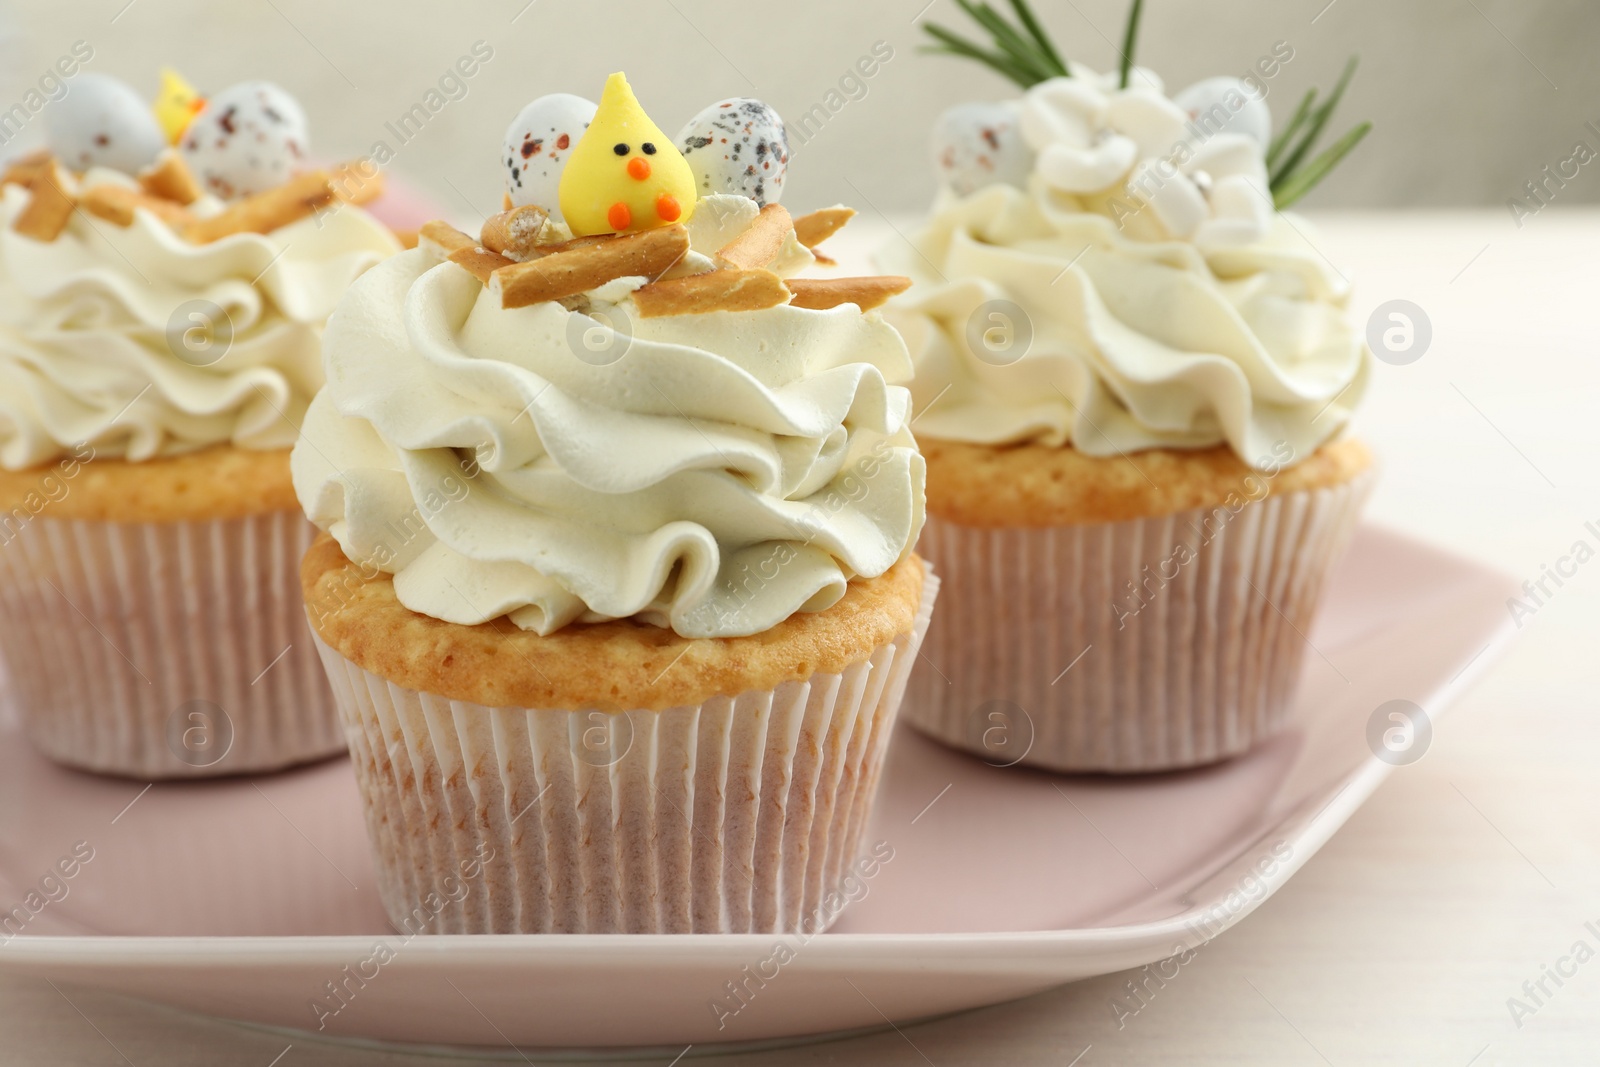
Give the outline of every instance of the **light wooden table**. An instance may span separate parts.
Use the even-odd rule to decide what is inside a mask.
[[[880,1035],[724,1059],[773,1067],[826,1063],[967,1065],[1374,1064],[1472,1066],[1600,1064],[1600,957],[1585,964],[1518,1028],[1506,1004],[1581,939],[1600,949],[1584,922],[1600,923],[1600,659],[1600,562],[1592,562],[1530,619],[1511,654],[1442,722],[1427,757],[1397,773],[1308,866],[1240,926],[1221,937],[1120,1029],[1111,1004],[1127,976],[1088,981],[1018,1002]],[[1433,323],[1432,347],[1411,366],[1380,365],[1360,429],[1380,450],[1387,470],[1372,515],[1530,578],[1568,551],[1600,509],[1600,215],[1550,208],[1518,230],[1506,212],[1324,217],[1318,244],[1358,280],[1356,316],[1396,297],[1417,303]],[[0,979],[0,1064],[361,1065],[446,1062],[281,1037],[84,992],[67,1001],[47,985]]]

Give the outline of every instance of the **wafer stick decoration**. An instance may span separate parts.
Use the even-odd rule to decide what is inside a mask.
[[[856,213],[853,209],[840,205],[815,211],[794,220],[795,235],[799,243],[812,250],[819,263],[832,266],[836,261],[824,254],[816,251],[816,247],[844,226]]]
[[[811,212],[794,220],[794,228],[797,240],[808,248],[813,248],[830,237],[845,225],[856,213],[853,209],[843,206],[835,206]]]
[[[557,252],[564,252],[604,244],[621,235],[610,234],[590,235],[571,238],[553,245],[543,246],[539,249],[539,254],[549,254]]]
[[[29,187],[34,176],[51,162],[52,158],[48,150],[41,149],[18,158],[11,163],[0,178],[0,184],[17,184]]]
[[[641,316],[647,318],[726,311],[754,311],[776,306],[787,302],[791,293],[779,275],[764,269],[724,269],[648,284],[635,291],[632,296]]]
[[[433,249],[446,258],[454,252],[476,248],[479,244],[467,234],[440,220],[427,222],[418,232],[418,242],[421,246]]]
[[[76,182],[72,175],[55,160],[49,159],[34,171],[28,183],[31,196],[29,201],[18,214],[13,224],[14,231],[39,241],[52,241],[62,233],[77,204]]]
[[[551,251],[551,246],[560,243],[554,239],[558,231],[547,213],[540,206],[526,205],[496,214],[485,221],[481,230],[482,246],[517,262],[527,261]]]
[[[854,304],[863,312],[879,307],[892,297],[908,289],[912,283],[910,279],[902,276],[869,276],[865,277],[817,279],[789,279],[786,284],[793,293],[792,306],[815,310],[825,310],[847,303]]]
[[[644,230],[552,252],[531,261],[511,264],[494,271],[488,284],[491,291],[499,293],[503,308],[513,308],[576,296],[620,277],[641,276],[655,278],[673,266],[689,249],[688,233],[681,224]]]
[[[239,233],[265,234],[306,217],[333,202],[334,194],[327,171],[317,170],[302,174],[271,190],[242,199],[217,215],[190,223],[184,230],[184,236],[194,243],[205,244]]]
[[[496,252],[479,247],[457,249],[449,253],[447,257],[450,261],[464,268],[486,286],[490,284],[495,271],[512,265],[514,261]]]
[[[436,220],[424,225],[418,233],[418,243],[432,249],[438,254],[465,269],[487,287],[495,270],[511,265],[514,261],[491,249],[483,247],[469,235],[442,221]]]
[[[764,267],[776,258],[793,227],[789,212],[779,204],[769,204],[762,208],[756,218],[746,230],[717,252],[718,264],[744,270],[754,270]]]
[[[84,192],[80,199],[80,206],[89,213],[123,227],[132,225],[136,210],[141,208],[149,211],[162,221],[175,228],[182,228],[194,220],[190,212],[174,200],[155,196],[119,185],[106,183],[93,186]]]
[[[141,171],[138,176],[141,187],[147,194],[175,202],[180,205],[188,205],[199,199],[202,191],[198,182],[177,150],[169,148],[162,151],[155,163]]]
[[[335,198],[343,202],[355,205],[364,205],[378,198],[384,190],[383,172],[373,163],[366,161],[359,163],[346,163],[335,166],[329,174],[329,184]]]

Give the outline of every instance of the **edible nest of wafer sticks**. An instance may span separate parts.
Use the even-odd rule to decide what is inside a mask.
[[[441,221],[427,223],[418,233],[418,242],[469,272],[500,298],[502,308],[518,308],[551,301],[566,303],[619,277],[645,277],[651,280],[631,294],[640,316],[646,318],[725,311],[752,311],[785,304],[819,311],[850,303],[867,312],[908,288],[911,280],[897,276],[785,280],[766,268],[779,254],[791,231],[809,248],[835,233],[855,213],[846,207],[830,208],[794,220],[781,205],[765,206],[750,226],[715,254],[716,270],[661,280],[689,251],[688,231],[680,224],[626,234],[589,236],[562,241],[553,240],[559,232],[547,213],[535,206],[509,208],[485,221],[478,239]]]
[[[207,244],[238,233],[268,233],[306,217],[337,201],[364,205],[382,193],[382,173],[369,164],[349,164],[303,173],[273,189],[236,201],[214,216],[199,219],[188,208],[201,196],[201,188],[179,153],[169,148],[138,175],[139,190],[115,183],[100,183],[83,189],[80,178],[44,151],[16,160],[0,177],[0,182],[27,186],[32,197],[13,223],[13,230],[40,241],[53,241],[65,228],[73,211],[78,209],[122,227],[131,226],[138,210],[145,209],[193,243]]]

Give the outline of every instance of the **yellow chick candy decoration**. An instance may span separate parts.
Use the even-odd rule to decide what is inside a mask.
[[[180,75],[170,68],[163,68],[160,73],[161,83],[152,111],[171,144],[176,144],[197,113],[204,108],[205,102],[196,89]]]
[[[593,119],[573,150],[559,184],[560,208],[574,236],[632,232],[686,221],[693,211],[697,193],[692,170],[671,139],[645,114],[622,72],[609,76]]]

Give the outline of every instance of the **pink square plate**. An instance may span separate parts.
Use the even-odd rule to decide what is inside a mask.
[[[205,1014],[347,1038],[432,1045],[540,1049],[749,1045],[871,1027],[1004,1001],[1066,982],[1158,961],[1196,946],[1244,917],[1306,862],[1391,771],[1397,759],[1377,741],[1392,724],[1378,709],[1394,699],[1415,702],[1430,722],[1495,658],[1514,632],[1504,603],[1515,587],[1507,577],[1387,530],[1364,526],[1340,568],[1313,633],[1294,728],[1237,760],[1198,771],[1126,779],[1060,776],[983,764],[902,729],[895,740],[869,839],[882,857],[833,931],[809,938],[750,935],[399,936],[388,926],[378,901],[354,781],[343,759],[269,778],[149,785],[64,771],[31,752],[7,708],[0,730],[0,908],[21,906],[24,922],[0,931],[0,969],[125,994]],[[76,850],[81,861],[69,880],[51,873]],[[1409,755],[1424,751],[1426,727]]]

